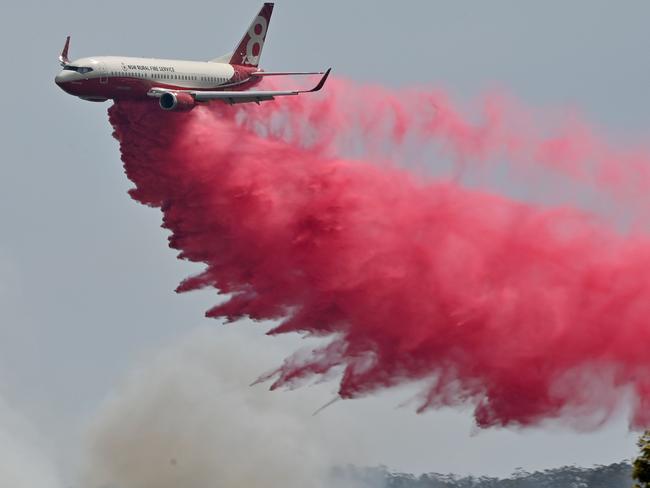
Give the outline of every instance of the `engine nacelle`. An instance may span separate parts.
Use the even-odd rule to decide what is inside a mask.
[[[193,97],[187,93],[165,92],[160,96],[159,101],[160,107],[164,110],[188,111],[195,107],[195,101]]]

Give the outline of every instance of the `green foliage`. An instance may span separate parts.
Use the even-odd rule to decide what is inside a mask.
[[[637,444],[639,448],[639,456],[634,461],[632,475],[635,481],[636,481],[635,488],[650,488],[650,431],[645,431],[638,440]]]
[[[581,468],[570,466],[531,473],[518,469],[511,477],[503,479],[488,477],[463,477],[447,474],[429,473],[418,476],[410,474],[396,473],[390,472],[386,467],[372,468],[361,468],[350,466],[336,469],[335,476],[339,480],[352,481],[354,486],[361,488],[626,488],[630,487],[632,467],[628,463],[622,462],[606,466],[596,466],[592,468]],[[646,488],[646,484],[641,487]]]

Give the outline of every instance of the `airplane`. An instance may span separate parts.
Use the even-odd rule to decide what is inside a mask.
[[[258,67],[274,4],[265,2],[233,52],[207,62],[110,56],[91,57],[70,61],[68,55],[70,40],[68,36],[59,59],[62,69],[55,79],[55,83],[66,92],[85,100],[99,102],[112,100],[157,98],[162,110],[187,111],[192,109],[198,104],[217,100],[229,104],[269,101],[281,96],[288,96],[320,91],[323,87],[332,68],[319,72],[265,72]],[[281,75],[322,75],[319,82],[311,89],[277,91],[257,91],[249,89],[256,85],[266,76],[277,76]]]

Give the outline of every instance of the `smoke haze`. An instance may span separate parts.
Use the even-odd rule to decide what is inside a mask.
[[[14,488],[61,488],[61,483],[56,468],[40,446],[41,442],[38,436],[24,418],[0,398],[0,478],[2,486]]]
[[[331,391],[321,387],[318,392],[295,392],[285,395],[275,394],[262,386],[249,387],[261,368],[269,367],[278,356],[277,345],[255,339],[241,330],[219,331],[202,327],[177,343],[155,354],[132,371],[124,383],[115,390],[97,415],[89,431],[83,478],[79,485],[88,487],[170,488],[213,485],[225,488],[247,486],[290,487],[325,486],[332,465],[354,461],[363,462],[354,440],[344,438],[347,419],[340,417],[341,431],[333,432],[324,429],[319,417],[312,415],[321,395],[321,404],[333,397]]]

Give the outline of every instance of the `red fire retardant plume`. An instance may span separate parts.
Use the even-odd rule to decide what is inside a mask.
[[[243,108],[214,105],[185,113],[163,112],[153,103],[117,103],[109,111],[128,177],[136,184],[130,195],[141,203],[161,209],[171,247],[180,251],[179,258],[206,264],[205,271],[180,283],[178,292],[212,286],[229,298],[206,313],[209,317],[272,319],[279,323],[270,333],[300,332],[330,338],[326,346],[289,357],[275,373],[273,387],[290,386],[311,376],[342,371],[339,393],[342,398],[351,398],[410,381],[422,381],[421,409],[472,404],[478,426],[533,425],[548,419],[562,419],[579,428],[594,427],[609,417],[623,397],[631,399],[632,426],[648,426],[650,414],[650,237],[619,235],[583,211],[566,207],[539,207],[494,194],[416,176],[388,164],[337,156],[337,139],[351,133],[375,152],[386,139],[398,144],[409,137],[437,139],[465,158],[506,152],[520,161],[533,159],[578,178],[586,178],[583,164],[597,145],[586,146],[583,137],[567,128],[553,140],[503,118],[504,107],[481,128],[462,121],[438,95],[413,93],[403,98],[367,89],[368,102],[356,114],[350,104],[340,103],[340,83],[333,83],[325,97],[303,97]],[[594,167],[611,170],[616,157]],[[604,173],[595,171],[593,183],[598,185]],[[554,153],[558,166],[550,164]]]

